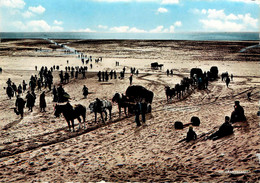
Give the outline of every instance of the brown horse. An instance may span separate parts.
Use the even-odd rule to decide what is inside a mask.
[[[80,104],[79,104],[75,106],[75,108],[72,107],[71,104],[68,103],[64,105],[57,105],[55,106],[55,110],[54,115],[57,117],[59,117],[61,113],[62,113],[68,124],[69,130],[70,132],[71,130],[71,125],[73,129],[73,133],[75,131],[74,126],[74,119],[76,119],[77,118],[79,122],[79,129],[81,124],[81,120],[80,116],[82,116],[84,124],[84,129],[85,127],[86,109],[87,108]]]

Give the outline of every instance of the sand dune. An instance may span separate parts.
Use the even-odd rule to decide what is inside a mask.
[[[35,67],[59,65],[62,70],[67,66],[82,66],[81,60],[74,54],[67,54],[58,46],[54,52],[51,45],[43,40],[7,40],[2,43],[0,52],[1,56],[0,67],[4,68],[0,78],[0,128],[0,182],[31,182],[35,181],[66,182],[108,181],[113,182],[150,182],[175,181],[202,182],[245,181],[254,182],[259,181],[259,118],[257,114],[259,107],[259,90],[260,86],[259,63],[259,48],[239,53],[242,48],[257,44],[253,42],[204,42],[182,41],[108,41],[56,40],[56,42],[67,45],[93,58],[102,57],[104,61],[97,63],[93,63],[93,69],[88,70],[86,79],[74,79],[64,85],[65,91],[71,95],[71,104],[81,104],[87,107],[96,97],[111,100],[115,92],[124,93],[129,85],[129,76],[130,68],[134,67],[139,70],[139,76],[134,75],[133,84],[141,85],[154,92],[155,96],[152,106],[152,113],[146,115],[147,121],[140,127],[136,127],[133,116],[126,117],[123,115],[119,117],[117,105],[113,103],[112,119],[103,125],[98,115],[98,123],[94,124],[94,114],[87,110],[87,129],[69,133],[64,117],[57,118],[54,116],[53,105],[51,92],[46,91],[47,108],[45,113],[39,113],[39,98],[40,92],[37,92],[36,106],[33,112],[26,111],[22,121],[10,108],[14,106],[15,99],[8,99],[3,88],[8,78],[18,84],[24,79],[28,82],[31,75],[37,74]],[[168,85],[172,87],[184,77],[189,76],[190,68],[199,67],[206,71],[213,65],[218,67],[220,73],[227,71],[235,76],[228,89],[220,79],[209,84],[208,90],[191,89],[182,99],[175,98],[171,101],[166,101],[164,86]],[[239,100],[245,111],[248,122],[234,123],[234,134],[215,141],[206,140],[207,136],[219,127],[224,121],[224,116],[231,114],[235,100]],[[198,136],[198,140],[188,143],[179,141],[185,137],[188,129],[178,130],[174,129],[174,121],[189,123],[192,116],[199,116],[202,125],[193,128]],[[125,66],[127,73],[125,79],[113,79],[106,82],[98,82],[97,71],[114,69],[119,73]],[[164,63],[163,70],[151,70],[149,65],[153,62]],[[82,92],[83,84],[87,86],[91,92],[87,99],[83,98]],[[174,69],[174,76],[166,76],[166,69]],[[54,82],[58,85],[58,71],[54,71]],[[246,93],[252,91],[252,101],[247,100]],[[35,48],[41,48],[47,52],[35,51]],[[121,64],[115,67],[115,61]]]

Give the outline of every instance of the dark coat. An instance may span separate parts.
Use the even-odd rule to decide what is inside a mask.
[[[235,105],[234,108],[234,110],[231,115],[231,120],[230,120],[232,123],[242,121],[246,121],[246,117],[245,116],[243,107],[239,105]]]
[[[30,93],[29,92],[26,96],[27,101],[27,105],[25,106],[29,107],[33,107],[35,102],[35,97]]]
[[[188,133],[187,131],[186,141],[188,142],[192,140],[196,140],[197,138],[197,134],[191,129],[189,129]]]
[[[16,99],[16,103],[15,104],[18,109],[19,110],[23,109],[25,105],[26,102],[21,98],[20,97]]]
[[[222,136],[226,136],[232,134],[233,134],[233,129],[232,125],[228,122],[226,122],[222,124],[219,129],[219,136],[221,137]]]
[[[42,93],[40,96],[40,108],[46,108],[46,102],[45,97],[45,93]]]

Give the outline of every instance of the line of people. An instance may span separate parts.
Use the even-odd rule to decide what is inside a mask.
[[[101,71],[103,72],[99,71],[97,74],[98,77],[98,81],[101,81],[99,82],[104,81],[102,82],[106,81],[106,82],[110,79],[117,79],[117,74],[115,70],[111,70],[110,72],[106,71]]]

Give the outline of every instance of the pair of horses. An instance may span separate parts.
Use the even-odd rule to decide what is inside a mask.
[[[175,96],[180,99],[184,94],[186,90],[187,91],[188,91],[193,82],[194,81],[190,78],[186,77],[182,79],[180,83],[176,84],[174,88],[170,88],[169,86],[165,86],[166,97],[167,101],[170,99],[171,99]]]
[[[80,104],[79,104],[74,107],[73,107],[68,103],[64,105],[55,105],[55,110],[54,115],[57,117],[59,117],[62,113],[68,124],[69,130],[70,132],[72,126],[73,132],[75,131],[74,124],[74,120],[77,119],[78,119],[79,123],[79,130],[82,123],[83,121],[84,125],[84,130],[86,127],[85,123],[86,119],[86,107]],[[105,120],[107,120],[107,114],[106,110],[109,110],[110,119],[111,119],[112,103],[106,100],[100,100],[102,106],[98,106],[96,101],[93,102],[89,104],[90,111],[95,113],[95,123],[97,119],[97,113],[100,113],[103,123],[105,123]],[[103,111],[105,114],[105,119],[104,121],[103,115]],[[81,119],[82,116],[82,121]]]

